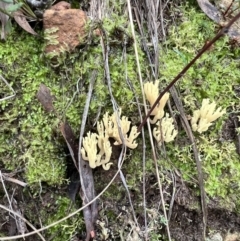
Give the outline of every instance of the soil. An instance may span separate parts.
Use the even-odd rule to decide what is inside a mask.
[[[199,198],[191,195],[191,189],[187,187],[185,183],[180,183],[180,179],[179,182],[171,211],[172,213],[170,221],[170,229],[173,240],[182,241],[202,241],[202,214],[199,208],[195,209],[197,204],[198,208],[200,204]],[[19,210],[21,210],[23,216],[33,224],[37,228],[41,228],[40,223],[36,222],[36,216],[41,220],[40,210],[47,208],[49,213],[56,213],[56,208],[55,201],[52,197],[52,194],[57,192],[58,194],[68,196],[67,191],[65,186],[57,190],[52,188],[48,188],[48,191],[39,198],[33,197],[30,190],[25,190],[17,185],[5,182],[6,187],[10,196],[12,195],[17,202]],[[211,234],[211,231],[220,232],[223,237],[230,233],[234,233],[240,230],[240,215],[220,208],[217,202],[212,200],[208,209],[208,233]],[[9,213],[1,209],[0,217],[1,229],[7,236],[17,235],[17,229],[15,220]],[[104,211],[106,215],[109,210],[117,215],[121,215],[125,207],[129,207],[126,196],[122,193],[122,197],[118,204],[114,203],[109,199],[104,198],[100,200],[104,203]],[[156,189],[152,187],[147,189],[146,196],[146,200],[151,200],[148,204],[148,208],[156,208],[159,200],[159,193],[156,193]],[[36,235],[24,238],[26,241],[39,240],[41,239]],[[140,212],[137,217],[140,225],[144,225],[144,218]],[[149,179],[148,187],[151,187],[156,180],[153,174]],[[116,225],[116,221],[109,219],[108,228],[111,229]],[[132,200],[138,202],[138,198],[135,192],[133,190],[131,193]],[[6,196],[2,197],[1,204],[7,207],[8,203]],[[167,192],[171,190],[172,186],[165,185],[163,189]],[[115,234],[108,240],[120,240]],[[169,196],[166,195],[165,199],[169,204],[170,202]],[[164,229],[158,232],[163,235],[166,233]],[[84,231],[78,235],[80,241],[80,237],[84,235]],[[0,194],[3,194],[3,190],[1,186]],[[26,227],[28,231],[32,231],[30,227]],[[108,173],[109,179],[111,178],[111,173]],[[112,170],[112,174],[114,174],[116,170]],[[97,232],[102,233],[101,228]],[[114,182],[120,183],[119,179]],[[35,215],[34,219],[30,216]],[[234,239],[235,241],[240,239]]]

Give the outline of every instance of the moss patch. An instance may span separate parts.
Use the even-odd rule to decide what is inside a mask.
[[[240,62],[236,57],[239,53],[239,48],[232,50],[228,43],[228,38],[224,37],[214,45],[214,48],[205,53],[177,84],[187,114],[191,116],[194,110],[199,109],[203,98],[209,98],[216,101],[218,107],[222,107],[227,109],[227,114],[210,127],[208,131],[200,135],[195,132],[195,136],[203,165],[203,169],[205,174],[205,186],[208,196],[214,198],[220,198],[228,206],[228,202],[234,202],[238,209],[240,204],[237,200],[239,185],[239,175],[240,171],[239,156],[236,151],[236,147],[233,141],[225,140],[220,141],[221,137],[222,124],[234,110],[239,109],[239,97],[234,90],[234,86],[239,86],[239,68]],[[211,39],[216,31],[216,27],[204,14],[199,12],[196,8],[191,7],[183,8],[184,14],[183,18],[184,22],[178,26],[171,28],[169,37],[162,49],[162,54],[160,55],[162,79],[164,82],[168,82],[174,78],[178,73],[197,53],[207,39]],[[197,180],[196,173],[196,165],[193,159],[191,146],[184,144],[185,135],[180,133],[177,141],[181,145],[167,145],[167,152],[174,165],[180,170],[185,180],[190,181]]]

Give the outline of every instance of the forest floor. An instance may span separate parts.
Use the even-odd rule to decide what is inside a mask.
[[[132,1],[131,12],[133,16],[133,21],[129,18],[128,1],[99,1],[91,0],[73,4],[77,8],[81,7],[92,20],[94,29],[103,34],[88,37],[85,41],[73,51],[61,54],[55,62],[43,55],[47,39],[43,32],[42,23],[31,23],[31,27],[40,35],[34,36],[22,30],[12,19],[13,29],[0,44],[0,74],[5,80],[0,83],[0,240],[17,240],[16,235],[24,235],[24,240],[71,241],[90,240],[85,217],[80,209],[84,200],[83,190],[79,191],[80,180],[78,171],[73,162],[66,139],[60,126],[68,121],[78,142],[82,123],[84,123],[84,137],[88,131],[97,132],[97,121],[101,120],[105,113],[112,114],[118,105],[122,110],[122,116],[128,116],[131,126],[139,126],[145,114],[143,96],[141,92],[141,77],[143,82],[160,80],[161,92],[186,65],[192,60],[202,47],[214,37],[222,26],[209,19],[195,1],[155,1],[157,5],[151,4],[149,0]],[[155,128],[146,126],[136,141],[139,145],[134,149],[126,148],[122,145],[114,145],[114,139],[109,140],[112,147],[111,166],[107,171],[100,167],[92,170],[96,196],[101,193],[97,200],[97,220],[94,220],[94,240],[107,240],[136,241],[140,240],[211,241],[236,241],[240,240],[240,110],[240,53],[238,40],[224,36],[200,58],[174,86],[170,91],[170,98],[164,110],[173,117],[178,134],[174,141],[160,145],[156,143],[152,144],[150,132]],[[227,112],[217,120],[203,134],[190,129],[192,113],[201,107],[202,99],[209,99]],[[44,110],[44,104],[36,97],[42,83],[51,91],[51,112]],[[95,80],[86,122],[82,118],[87,101],[87,95],[93,79]],[[27,236],[30,232],[44,227],[48,227],[39,233]],[[74,215],[59,223],[54,223],[76,211]],[[14,92],[14,97],[4,100],[11,92],[10,85]],[[230,17],[236,13],[240,7],[234,5],[235,9]],[[135,28],[134,34],[130,26]]]

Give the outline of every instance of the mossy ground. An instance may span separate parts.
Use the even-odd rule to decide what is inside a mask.
[[[66,146],[58,128],[60,121],[67,119],[77,136],[79,132],[89,81],[92,71],[97,70],[97,77],[89,112],[89,120],[85,130],[91,129],[100,109],[100,118],[107,111],[112,112],[111,100],[105,80],[101,45],[98,39],[86,48],[80,48],[64,57],[58,67],[53,68],[50,61],[43,56],[43,39],[31,36],[15,28],[4,43],[0,43],[0,73],[11,85],[16,92],[16,96],[9,100],[0,102],[0,151],[1,167],[8,171],[14,171],[24,169],[21,178],[29,184],[32,193],[36,196],[42,198],[40,215],[42,223],[46,225],[65,216],[68,211],[70,203],[64,196],[64,191],[58,192],[62,187],[67,185],[66,172]],[[197,62],[177,84],[187,114],[191,115],[194,110],[199,108],[203,98],[209,98],[216,101],[217,105],[227,109],[227,114],[210,127],[206,133],[195,136],[203,165],[206,192],[210,199],[218,200],[221,207],[233,211],[239,211],[240,168],[239,159],[233,139],[221,139],[224,123],[233,112],[239,115],[239,97],[234,90],[233,86],[239,86],[239,50],[230,46],[227,36],[216,43],[213,49],[203,56]],[[181,9],[183,15],[180,23],[170,28],[167,40],[160,48],[160,68],[162,87],[170,82],[178,73],[194,56],[202,46],[205,41],[213,37],[217,27],[195,6],[185,4]],[[125,46],[119,36],[119,32],[127,38],[131,36],[126,16],[111,15],[111,19],[103,20],[103,26],[106,31],[110,49],[109,63],[113,94],[124,115],[129,117],[135,125],[139,122],[136,101],[133,93],[126,80],[131,82],[137,96],[141,99],[133,45]],[[162,155],[159,150],[159,164],[164,185],[171,185],[171,179],[168,174],[170,170],[177,168],[184,180],[193,188],[195,195],[198,195],[197,173],[191,147],[184,132],[181,130],[174,144],[167,144],[165,148],[166,155]],[[118,178],[99,200],[103,207],[100,213],[100,220],[112,228],[112,232],[108,232],[110,238],[125,238],[131,228],[130,214],[125,210],[130,210],[125,190]],[[142,220],[142,149],[140,137],[138,149],[128,152],[128,158],[124,161],[123,169],[136,211],[137,216]],[[148,138],[145,134],[147,144],[146,173],[148,201],[148,215],[152,218],[151,229],[152,240],[160,240],[161,233],[160,228],[164,226],[164,219],[154,216],[158,207],[152,200],[159,198],[158,193],[155,189],[156,183],[154,167]],[[77,232],[81,233],[84,226],[82,219],[78,216],[66,223],[49,230],[48,235],[53,237],[53,241],[62,240],[67,240]],[[54,96],[55,113],[48,114],[44,111],[36,97],[40,83],[45,84]],[[100,168],[94,172],[96,183],[96,190],[101,191],[110,180],[116,170],[117,157],[113,167],[108,174]],[[149,75],[149,69],[145,55],[139,48],[139,54],[143,77],[147,79]],[[8,95],[9,91],[3,82],[0,82],[1,97]],[[44,197],[49,191],[52,195],[49,202],[44,207]],[[118,217],[118,225],[113,224]],[[126,213],[119,218],[121,211]],[[99,229],[103,231],[103,227],[99,224]],[[37,223],[36,219],[32,218],[32,222]],[[26,214],[31,218],[33,214]],[[195,209],[200,208],[196,204]],[[54,208],[49,207],[54,204]],[[121,33],[122,28],[125,32]]]
[[[213,198],[220,197],[225,204],[232,201],[239,210],[240,204],[236,200],[237,191],[232,189],[232,184],[239,189],[239,176],[240,172],[239,157],[234,141],[223,137],[226,131],[233,131],[222,127],[233,113],[239,115],[239,94],[234,90],[234,86],[239,86],[240,83],[238,70],[240,63],[237,56],[239,55],[239,48],[230,48],[228,37],[224,37],[215,44],[213,49],[210,50],[203,56],[196,63],[177,84],[187,115],[192,115],[193,111],[200,108],[202,98],[208,98],[213,101],[216,101],[218,107],[226,108],[227,113],[204,133],[202,135],[195,133],[196,142],[199,150],[205,176],[205,187],[208,195]],[[199,13],[197,9],[189,7],[184,16],[184,23],[170,29],[170,36],[162,50],[161,60],[162,64],[161,71],[163,80],[168,82],[192,59],[203,45],[204,41],[212,38],[217,28],[203,13]],[[167,152],[173,162],[174,166],[180,169],[185,180],[190,180],[196,176],[196,167],[191,154],[192,149],[190,145],[181,145],[181,140],[185,138],[180,134],[177,141],[180,145],[175,145]]]

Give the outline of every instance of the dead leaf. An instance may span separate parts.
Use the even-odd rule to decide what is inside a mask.
[[[38,35],[32,28],[29,24],[27,20],[26,21],[26,16],[19,10],[20,11],[16,11],[14,14],[14,18],[16,22],[17,22],[19,26],[29,33],[33,35]]]
[[[84,193],[81,189],[80,192],[80,196],[82,200],[82,206],[86,205],[89,201],[92,201],[95,197],[94,181],[93,178],[92,170],[89,166],[88,163],[83,160],[79,160],[78,159],[78,150],[79,148],[77,144],[76,139],[72,130],[70,126],[66,121],[65,123],[61,123],[60,128],[62,134],[66,142],[70,152],[71,156],[76,167],[78,170],[78,162],[80,161],[80,165],[82,178],[84,183],[83,184],[85,187],[86,193]],[[83,213],[86,227],[87,235],[85,239],[85,241],[89,241],[90,240],[95,236],[94,225],[96,221],[98,213],[97,203],[95,200],[92,204],[83,209]],[[74,192],[78,189],[72,191],[74,191]]]
[[[197,0],[198,4],[204,13],[211,19],[215,22],[221,26],[219,27],[224,27],[229,21],[233,16],[224,16],[224,12],[223,14],[217,7],[213,5],[207,0]],[[230,38],[238,43],[240,43],[240,19],[238,19],[229,29],[227,33],[226,33]],[[226,8],[230,7],[231,1],[228,1],[226,7]],[[236,14],[236,11],[234,11],[234,14]]]
[[[43,106],[46,111],[49,112],[54,111],[53,103],[52,102],[54,98],[52,97],[49,89],[43,84],[41,84],[37,94],[37,97],[39,101]]]
[[[218,11],[218,9],[207,0],[197,0],[198,3],[203,12],[211,19],[215,22],[217,23],[221,23],[219,22],[222,21],[222,16],[220,15],[222,15],[220,11]]]

